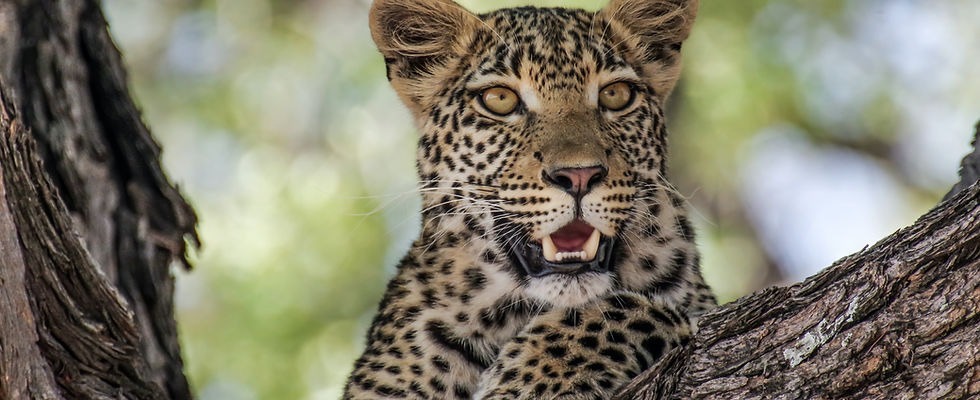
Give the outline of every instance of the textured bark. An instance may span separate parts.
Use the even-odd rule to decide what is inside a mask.
[[[845,257],[815,276],[789,287],[770,288],[715,309],[701,320],[699,332],[689,344],[668,354],[662,362],[640,376],[619,394],[620,399],[825,399],[846,398],[869,399],[970,399],[980,397],[980,239],[980,185],[976,184],[980,167],[980,144],[975,136],[975,151],[962,161],[961,180],[943,202],[912,225],[851,256]],[[980,123],[975,134],[980,137]]]
[[[191,399],[182,364],[173,313],[173,278],[170,268],[174,259],[186,266],[185,237],[196,245],[195,214],[160,169],[158,145],[153,140],[129,94],[121,56],[109,36],[104,17],[96,0],[0,0],[0,275],[0,399],[68,398]]]

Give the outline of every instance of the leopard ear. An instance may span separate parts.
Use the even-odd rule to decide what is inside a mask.
[[[625,29],[626,41],[635,52],[640,62],[646,65],[647,73],[660,97],[666,98],[673,89],[680,72],[680,53],[681,43],[688,38],[699,7],[699,0],[612,0],[601,12],[604,19]]]
[[[373,40],[385,59],[389,81],[409,107],[414,110],[420,107],[419,103],[425,95],[426,88],[432,89],[434,82],[427,81],[435,76],[453,60],[465,53],[463,48],[479,25],[479,18],[450,0],[375,0],[370,11],[370,27]]]
[[[699,5],[699,0],[612,0],[602,12],[609,18],[617,21],[648,45],[675,46],[687,39],[696,16]]]

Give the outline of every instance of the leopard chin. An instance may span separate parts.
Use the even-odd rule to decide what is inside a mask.
[[[599,298],[612,290],[613,282],[612,276],[607,272],[586,272],[577,274],[552,274],[541,277],[529,279],[525,288],[527,295],[532,298],[549,304],[554,308],[575,307]]]

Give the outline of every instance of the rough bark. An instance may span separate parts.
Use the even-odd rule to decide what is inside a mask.
[[[161,171],[157,147],[130,95],[120,55],[111,39],[97,0],[0,0],[0,277],[0,399],[120,398],[139,399],[191,399],[182,364],[173,313],[173,278],[170,268],[174,259],[186,266],[185,238],[196,244],[195,213]]]
[[[723,306],[702,318],[700,329],[691,342],[667,355],[663,362],[641,375],[619,394],[619,399],[826,399],[847,398],[870,399],[970,399],[980,397],[980,239],[980,184],[976,184],[980,167],[980,123],[977,127],[973,153],[962,160],[961,179],[944,201],[912,225],[855,254],[842,259],[820,273],[800,283],[787,287],[767,289]]]

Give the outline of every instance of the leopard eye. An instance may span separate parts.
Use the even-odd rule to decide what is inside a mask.
[[[626,108],[632,103],[635,96],[634,89],[629,83],[620,81],[607,85],[600,90],[598,98],[599,104],[606,109],[613,111],[618,111]]]
[[[505,116],[511,113],[516,109],[520,102],[518,95],[512,90],[505,87],[498,86],[483,90],[480,96],[480,102],[487,110],[494,114],[501,116]]]

